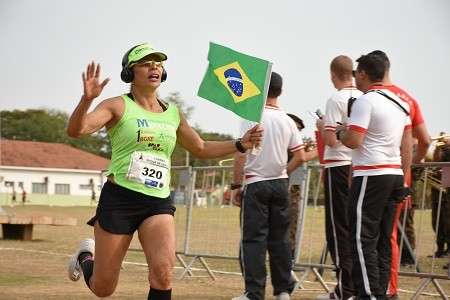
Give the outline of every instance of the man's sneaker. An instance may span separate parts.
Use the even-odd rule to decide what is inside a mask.
[[[281,293],[277,295],[276,295],[275,299],[278,300],[289,300],[291,299],[290,295],[286,292],[283,292]]]
[[[323,294],[320,295],[316,297],[316,300],[338,300],[338,298],[334,292],[333,293]]]
[[[237,297],[232,298],[232,300],[251,300],[247,297],[247,293],[245,293]]]
[[[85,239],[80,242],[78,250],[73,254],[69,260],[68,267],[68,275],[70,280],[75,281],[79,280],[81,276],[82,271],[78,260],[79,255],[86,252],[91,253],[93,257],[95,253],[95,243],[93,239]]]

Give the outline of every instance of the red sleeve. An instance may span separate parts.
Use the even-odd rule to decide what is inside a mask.
[[[389,87],[389,90],[394,93],[403,100],[408,103],[408,104],[410,108],[410,114],[411,124],[413,128],[425,122],[424,121],[418,102],[417,101],[417,100],[402,89],[394,85],[393,85]]]
[[[411,124],[412,122],[412,127],[415,127],[425,122],[424,121],[422,114],[422,113],[419,106],[417,101],[414,101],[414,105],[415,113],[413,117],[412,115]]]
[[[350,130],[352,130],[356,132],[363,133],[363,134],[368,130],[365,128],[360,126],[354,125],[349,125],[348,128]]]

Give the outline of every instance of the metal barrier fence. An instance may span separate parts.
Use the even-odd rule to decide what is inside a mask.
[[[416,247],[410,243],[404,230],[407,222],[408,212],[407,206],[402,217],[397,222],[397,227],[399,231],[400,253],[404,250],[412,258],[412,264],[400,265],[399,276],[422,278],[415,291],[408,291],[413,294],[411,299],[417,299],[431,282],[438,293],[434,296],[439,296],[443,299],[449,299],[438,280],[446,280],[447,285],[450,278],[449,272],[443,268],[449,259],[436,257],[436,238],[441,230],[446,230],[445,234],[450,235],[450,231],[441,227],[449,224],[440,220],[445,209],[447,214],[443,217],[448,218],[449,207],[447,204],[450,198],[445,198],[447,189],[442,186],[442,182],[429,175],[437,169],[442,170],[448,175],[450,163],[426,163],[415,166],[415,169],[424,169],[415,181],[413,198],[419,198],[415,206],[414,231],[416,235]],[[302,199],[310,199],[312,193],[312,202],[301,201],[297,232],[297,245],[295,259],[295,269],[305,271],[299,282],[301,288],[301,283],[309,274],[313,275],[326,291],[331,291],[323,278],[324,270],[333,270],[332,264],[327,264],[327,255],[326,242],[318,240],[314,228],[319,227],[323,229],[324,225],[317,216],[322,213],[323,208],[318,205],[322,184],[318,179],[314,184],[306,184]],[[429,201],[431,188],[436,191],[438,196],[433,199],[433,210],[436,216],[433,221],[435,230],[433,233]],[[320,174],[315,178],[321,178],[323,169],[318,166],[310,166],[309,176],[313,171]],[[429,185],[431,177],[433,181],[433,186]]]
[[[232,167],[176,167],[174,172],[173,181],[176,188],[173,194],[177,208],[176,220],[177,240],[177,257],[181,265],[185,268],[181,278],[187,274],[192,276],[192,267],[197,259],[208,272],[211,278],[216,279],[204,258],[237,259],[240,238],[239,225],[239,208],[232,206],[231,201],[231,192],[228,188],[231,182]],[[188,263],[183,260],[187,257],[192,258]],[[184,197],[177,197],[177,193],[182,193]]]
[[[193,266],[198,261],[213,280],[216,274],[239,274],[238,259],[240,236],[239,215],[240,209],[231,204],[231,192],[229,188],[232,181],[232,166],[219,166],[195,167],[181,166],[172,168],[172,196],[177,208],[176,218],[177,258],[183,269],[180,278],[193,275],[199,270]],[[408,207],[396,224],[400,233],[399,238],[400,253],[405,252],[410,258],[410,263],[400,266],[399,275],[403,278],[418,278],[416,286],[406,291],[412,294],[412,299],[416,299],[421,295],[430,295],[426,290],[431,284],[434,288],[434,295],[448,300],[450,285],[449,257],[441,258],[436,243],[447,243],[447,250],[450,246],[450,162],[438,162],[434,163],[423,163],[415,166],[414,191],[413,197],[415,205]],[[298,289],[306,289],[304,283],[311,276],[319,283],[322,289],[329,292],[334,267],[329,259],[325,238],[322,173],[323,169],[321,165],[308,165],[301,186],[301,194],[298,203],[298,213],[294,261],[294,269],[299,276]],[[216,264],[213,271],[209,266],[216,258],[233,262]],[[415,244],[408,235],[412,227],[415,234]],[[415,221],[413,227],[409,226],[411,220]],[[42,204],[49,203],[47,198]],[[41,204],[35,200],[32,204]]]
[[[193,265],[198,259],[211,278],[215,279],[214,273],[228,273],[221,270],[211,270],[206,260],[213,258],[237,260],[240,240],[239,208],[231,206],[228,187],[232,180],[232,167],[175,167],[173,176],[175,189],[173,196],[177,205],[176,223],[177,235],[177,257],[184,270],[180,277],[193,276]],[[401,265],[399,275],[403,277],[417,277],[421,280],[414,291],[408,290],[413,294],[412,299],[417,299],[432,283],[441,299],[448,299],[446,291],[442,288],[441,281],[448,285],[450,273],[443,268],[450,258],[436,258],[436,238],[445,234],[450,235],[450,198],[447,194],[448,190],[442,184],[450,173],[450,163],[425,163],[415,166],[424,171],[416,172],[415,189],[414,195],[416,200],[414,223],[416,246],[409,241],[404,231],[408,218],[407,210],[397,224],[399,230],[400,254],[405,247],[413,262],[407,266]],[[334,268],[328,260],[325,238],[323,195],[321,178],[323,169],[320,165],[308,165],[307,172],[301,187],[301,198],[298,203],[299,213],[297,223],[295,261],[294,270],[300,272],[298,288],[304,290],[303,283],[310,274],[315,278],[326,292],[331,290],[325,279]],[[434,176],[437,170],[444,170],[442,180]],[[435,231],[431,225],[432,212]],[[430,197],[434,198],[430,204]],[[190,261],[186,262],[187,257]]]

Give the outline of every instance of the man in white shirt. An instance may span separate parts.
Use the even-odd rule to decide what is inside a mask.
[[[348,197],[351,160],[351,149],[345,146],[337,140],[335,132],[338,125],[347,123],[347,119],[349,103],[353,101],[362,94],[353,84],[353,62],[349,57],[341,55],[334,58],[330,65],[331,80],[337,91],[328,99],[323,120],[318,120],[316,124],[325,144],[324,161],[325,168],[324,173],[325,219],[325,228],[327,245],[336,269],[337,284],[333,293],[321,295],[316,299],[340,299],[345,300],[355,295],[352,281],[352,261],[350,244],[348,243],[349,237],[348,208],[349,201]]]
[[[288,300],[295,284],[291,277],[291,251],[289,237],[290,208],[288,194],[288,174],[296,168],[305,160],[302,139],[294,122],[278,105],[278,99],[282,90],[282,77],[273,71],[271,78],[266,104],[261,123],[264,129],[263,139],[260,150],[256,153],[236,154],[234,161],[234,183],[232,184],[234,204],[241,206],[241,264],[245,281],[245,290],[244,294],[232,300],[259,300],[264,299],[266,278],[266,252],[269,253],[271,279],[275,295],[277,300]],[[253,125],[249,122],[244,122],[242,130]],[[287,163],[288,151],[293,153],[292,159]],[[239,189],[243,186],[242,195]]]
[[[403,184],[403,172],[411,167],[412,148],[411,121],[409,117],[409,106],[391,91],[373,88],[381,83],[387,70],[384,61],[377,56],[371,55],[363,55],[357,60],[358,66],[355,72],[356,87],[366,93],[355,101],[352,107],[347,129],[340,127],[336,129],[336,134],[343,144],[352,149],[353,178],[350,193],[349,223],[351,227],[350,239],[352,248],[353,264],[353,281],[356,292],[356,299],[386,299],[391,262],[391,252],[390,237],[392,232],[396,205],[407,196]]]

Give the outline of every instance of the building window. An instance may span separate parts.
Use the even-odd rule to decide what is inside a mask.
[[[79,187],[80,190],[90,190],[92,189],[92,185],[90,184],[80,184]]]
[[[47,184],[45,183],[32,183],[32,193],[41,194],[47,194]]]
[[[55,184],[55,194],[62,194],[66,195],[70,194],[70,184]]]
[[[14,187],[14,182],[12,181],[5,181],[4,183],[5,187]]]

